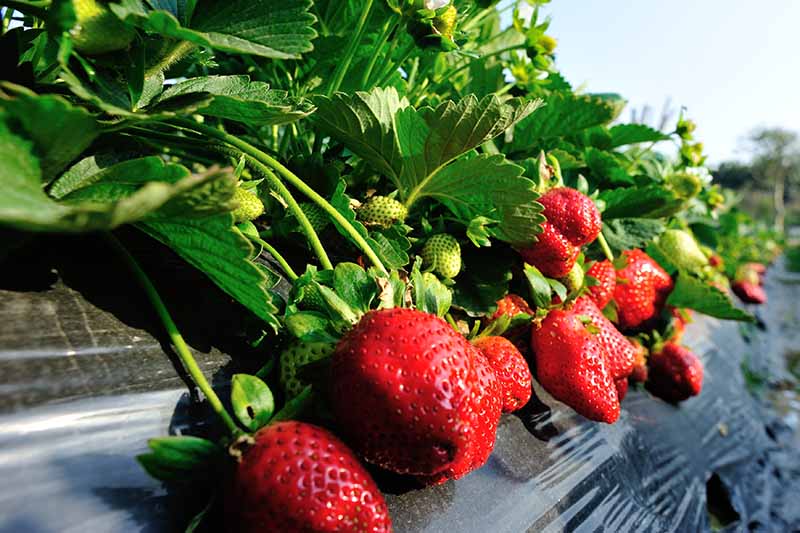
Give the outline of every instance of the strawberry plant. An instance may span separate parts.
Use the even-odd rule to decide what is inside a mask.
[[[682,116],[670,132],[619,120],[626,101],[619,95],[578,91],[557,68],[557,45],[534,0],[519,0],[500,7],[491,0],[246,0],[177,2],[69,0],[1,2],[3,21],[0,55],[6,61],[0,94],[0,261],[45,233],[95,234],[126,261],[151,301],[184,366],[228,431],[219,444],[196,437],[156,438],[140,461],[151,475],[172,482],[189,479],[201,472],[220,472],[232,481],[220,497],[230,528],[330,531],[357,527],[379,532],[392,529],[382,496],[361,461],[433,484],[461,477],[484,464],[493,448],[500,413],[519,409],[531,398],[533,381],[589,419],[614,423],[630,380],[673,402],[701,393],[702,362],[678,343],[687,309],[722,319],[753,320],[729,298],[727,283],[748,303],[765,301],[756,262],[767,264],[779,254],[781,238],[735,210],[731,195],[711,183],[701,143],[693,140],[694,123]],[[125,245],[130,232],[141,232],[211,279],[258,327],[243,333],[262,353],[261,372],[233,376],[230,414],[199,369],[155,286]],[[681,148],[674,160],[656,151],[660,143],[673,141]],[[337,473],[322,480],[311,474],[321,468]],[[521,5],[535,6],[527,18]]]

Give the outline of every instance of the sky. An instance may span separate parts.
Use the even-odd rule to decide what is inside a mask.
[[[557,67],[575,87],[585,84],[586,92],[617,92],[630,102],[621,118],[629,119],[630,109],[650,105],[657,117],[667,98],[676,111],[682,106],[687,109],[687,116],[697,122],[696,138],[703,142],[711,164],[730,159],[747,159],[742,139],[757,126],[778,126],[800,131],[800,0],[765,0],[761,2],[738,0],[552,0],[541,12],[552,17],[549,33],[558,40]]]

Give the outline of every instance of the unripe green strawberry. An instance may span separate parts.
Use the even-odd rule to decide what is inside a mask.
[[[317,286],[313,284],[310,284],[303,287],[303,295],[302,299],[299,303],[299,308],[306,310],[324,311],[327,308],[326,303],[321,294]]]
[[[358,210],[358,218],[366,224],[384,227],[389,227],[396,221],[404,221],[407,213],[406,207],[398,201],[385,196],[373,196],[364,203]]]
[[[667,177],[667,183],[670,189],[679,197],[685,199],[693,198],[699,194],[702,189],[702,182],[698,176],[690,173],[677,173]]]
[[[76,17],[76,25],[69,31],[75,49],[87,55],[96,55],[124,49],[130,44],[135,35],[135,30],[123,22],[117,17],[102,3],[95,0],[71,0]]]
[[[421,253],[424,262],[424,266],[431,269],[440,275],[446,278],[453,278],[460,272],[461,266],[461,255],[460,246],[457,240],[448,234],[438,234],[431,237],[424,246]]]
[[[330,220],[328,214],[318,205],[312,202],[305,202],[298,204],[308,219],[315,232],[319,232],[326,228]]]
[[[298,341],[285,349],[280,356],[280,381],[288,399],[293,398],[301,393],[308,384],[302,381],[298,378],[298,369],[304,365],[324,359],[333,353],[335,346],[334,344],[319,342],[302,342]]]
[[[665,231],[659,238],[658,243],[661,250],[674,265],[684,270],[695,271],[700,269],[708,264],[708,260],[700,248],[693,236],[687,232],[681,230],[671,229]]]
[[[241,188],[237,188],[234,193],[233,200],[238,203],[238,207],[232,211],[236,224],[253,220],[263,214],[264,210],[264,204],[254,192]]]

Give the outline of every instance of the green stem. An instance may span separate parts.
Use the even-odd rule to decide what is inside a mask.
[[[196,47],[196,45],[188,41],[179,41],[153,65],[146,70],[144,75],[145,79],[152,77],[168,69],[168,68],[182,59]]]
[[[365,25],[368,18],[371,12],[374,0],[366,0],[366,5],[363,7],[361,15],[357,24],[355,34],[350,43],[345,56],[342,61],[338,63],[334,76],[326,94],[329,96],[338,90],[350,65],[363,36]]]
[[[247,155],[251,161],[255,162],[259,168],[273,175],[271,169],[274,170],[294,187],[320,207],[343,228],[373,264],[382,272],[389,274],[377,255],[366,240],[341,213],[324,198],[278,161],[266,153],[238,138],[216,129],[187,119],[175,118],[169,123],[196,131],[217,139],[237,148]],[[275,177],[276,181],[283,187],[282,183]],[[301,210],[302,218],[307,221]],[[326,268],[333,268],[328,266],[322,265]]]
[[[610,262],[614,262],[614,256],[602,232],[598,234],[597,240],[601,247],[606,257]]]
[[[411,42],[404,52],[401,54],[401,58],[397,61],[395,65],[391,66],[385,73],[376,85],[376,86],[380,87],[385,85],[391,78],[391,77],[397,70],[408,58],[415,49],[417,44]]]
[[[226,410],[221,401],[205,377],[184,340],[153,283],[132,255],[113,234],[106,232],[105,236],[110,244],[126,263],[139,283],[153,306],[174,346],[176,352],[182,363],[194,382],[203,393],[214,411],[227,427],[234,439],[243,433]]]
[[[11,0],[5,0],[2,4],[10,10],[19,12],[23,14],[30,15],[42,20],[46,20],[48,16],[47,8],[51,5],[49,1],[35,2],[19,2]]]
[[[385,23],[381,36],[375,46],[369,62],[362,76],[360,87],[368,88],[368,82],[378,58],[380,51],[388,40],[389,37],[399,23],[399,19],[390,20]]]
[[[464,64],[459,66],[460,67],[453,68],[443,74],[437,82],[436,80],[428,92],[432,93],[437,92],[441,85],[450,80],[457,74],[468,67],[474,62],[469,61]],[[507,47],[487,54],[475,59],[475,61],[483,61],[492,57],[494,57],[513,50],[524,48],[525,44],[520,44]]]
[[[247,238],[265,248],[270,255],[279,263],[284,272],[291,281],[295,281],[299,276],[294,271],[282,255],[270,244],[259,237],[256,237],[248,234],[244,234]]]

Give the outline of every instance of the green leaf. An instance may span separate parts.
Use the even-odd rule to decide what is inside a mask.
[[[439,169],[460,156],[498,135],[534,111],[539,105],[539,101],[527,101],[517,98],[503,102],[494,94],[479,100],[472,94],[458,102],[447,101],[436,108],[424,107],[418,110],[410,107],[407,100],[400,99],[395,88],[382,89],[378,88],[368,93],[358,92],[353,95],[339,93],[330,98],[318,97],[314,102],[319,106],[313,117],[322,130],[346,145],[349,149],[369,162],[375,169],[389,178],[400,191],[401,197],[416,196],[415,189]]]
[[[480,155],[475,157],[461,159],[445,167],[422,183],[416,189],[418,198],[429,197],[437,199],[467,224],[475,217],[484,216],[499,220],[498,226],[492,228],[493,235],[504,242],[521,245],[532,243],[541,231],[541,224],[545,219],[542,213],[543,207],[536,201],[539,197],[534,182],[522,176],[523,167],[510,163],[501,155]]]
[[[580,95],[560,92],[553,93],[546,98],[545,104],[540,110],[521,121],[514,129],[514,137],[511,147],[512,151],[528,151],[539,146],[544,139],[568,136],[588,128],[609,123],[617,116],[620,110],[617,102],[598,95]]]
[[[529,286],[531,296],[537,308],[547,308],[552,304],[551,286],[546,277],[535,267],[526,263],[524,269],[524,273]]]
[[[612,251],[616,254],[624,250],[628,250],[636,248],[644,248],[656,237],[663,232],[666,226],[662,221],[655,219],[625,218],[613,219],[603,223],[603,234]]]
[[[689,308],[716,318],[750,322],[754,321],[753,316],[735,306],[727,295],[707,283],[682,271],[678,276],[673,290],[667,300],[667,304],[679,308]]]
[[[208,470],[212,469],[220,459],[222,452],[221,448],[213,442],[200,438],[188,436],[171,436],[160,438],[151,439],[147,442],[151,452],[137,456],[137,460],[150,475],[157,479],[164,481],[189,481],[206,475]]]
[[[139,0],[123,0],[110,5],[111,10],[120,18],[147,31],[227,52],[249,54],[278,59],[295,59],[312,49],[311,40],[317,37],[312,25],[316,19],[309,12],[311,0],[231,0],[223,3],[213,0],[197,0],[189,25],[182,24],[173,12],[162,10],[147,11]]]
[[[207,95],[213,97],[205,99],[202,105],[191,104],[193,111],[205,115],[261,126],[286,124],[307,116],[308,112],[295,109],[285,91],[270,90],[268,84],[260,81],[250,81],[249,76],[211,76],[187,79],[170,87],[152,102],[151,106],[157,114],[160,105],[165,104],[174,111],[174,102],[179,102],[188,96]]]
[[[107,174],[105,180],[73,192],[61,202],[56,202],[43,192],[37,161],[30,152],[31,143],[12,134],[0,122],[0,219],[0,223],[29,231],[76,232],[112,229],[123,224],[139,221],[169,206],[170,202],[228,176],[226,172],[214,171],[199,175],[190,175],[186,168],[175,165],[167,165],[155,158],[143,164],[152,171],[147,175],[118,175],[114,172]],[[89,174],[76,170],[56,189],[62,193],[90,181]],[[173,181],[157,181],[161,179]]]
[[[601,191],[598,198],[605,202],[606,207],[602,214],[605,221],[615,218],[658,218],[679,209],[683,204],[682,200],[678,199],[669,191],[658,185],[649,185],[651,186],[639,187],[620,188]]]
[[[257,377],[245,374],[235,374],[232,379],[231,392],[231,403],[235,414],[241,423],[251,431],[255,431],[268,423],[274,411],[275,406],[272,392],[262,380]]]
[[[412,270],[411,278],[413,286],[414,296],[414,301],[417,309],[427,313],[434,314],[442,318],[448,312],[452,301],[452,293],[435,275],[429,272],[421,273],[420,268],[423,261],[418,257]]]
[[[58,172],[85,150],[100,133],[100,126],[96,121],[85,109],[73,106],[60,96],[50,95],[38,95],[23,87],[6,82],[0,82],[0,117],[6,121],[9,128],[33,142],[32,151],[40,161],[41,177],[45,183],[50,182]]]
[[[188,176],[190,171],[181,165],[167,164],[160,157],[152,156],[122,161],[117,154],[97,154],[83,159],[74,165],[52,183],[48,194],[57,199],[62,199],[69,194],[99,182],[115,182],[121,185],[126,184],[132,186],[133,190],[127,193],[134,192],[143,183],[150,181],[160,181],[170,183],[174,183]]]
[[[333,320],[339,322],[344,322],[345,326],[353,325],[359,320],[359,314],[344,300],[332,289],[316,282],[312,282],[311,286],[315,287],[318,292],[327,305],[327,309],[328,313]]]
[[[593,148],[586,148],[584,155],[584,159],[587,165],[595,176],[598,182],[605,182],[614,185],[624,185],[633,184],[634,180],[628,173],[617,158],[611,153]]]
[[[240,303],[252,311],[258,317],[275,328],[279,328],[279,322],[275,314],[278,310],[272,303],[268,290],[278,282],[277,276],[268,277],[266,273],[249,259],[254,251],[250,241],[233,225],[231,214],[203,218],[174,218],[148,221],[136,225],[142,230],[171,248],[185,260],[203,272],[223,290]]]
[[[375,279],[370,276],[362,267],[354,263],[338,263],[334,270],[333,286],[337,294],[352,308],[363,314],[369,311],[371,304],[375,297],[378,289]]]
[[[632,144],[651,142],[657,142],[667,140],[671,137],[659,131],[643,124],[620,124],[610,128],[609,132],[611,136],[612,147],[617,147]]]
[[[291,334],[295,337],[305,342],[337,342],[338,338],[330,330],[330,320],[325,316],[317,312],[307,311],[302,311],[287,315],[284,319],[284,324]]]

